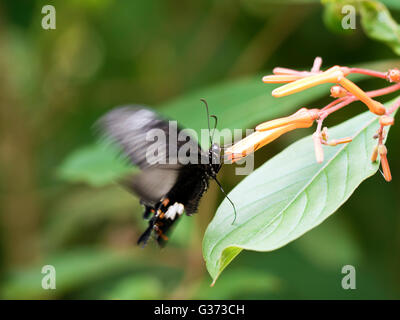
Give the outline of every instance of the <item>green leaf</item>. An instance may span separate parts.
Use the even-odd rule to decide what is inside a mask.
[[[93,281],[103,280],[106,277],[127,269],[139,263],[132,260],[131,256],[116,253],[109,250],[103,250],[92,248],[81,248],[73,250],[62,252],[54,256],[47,257],[39,264],[16,270],[14,269],[10,272],[6,274],[5,281],[1,284],[0,291],[0,296],[5,299],[35,299],[47,297],[55,298],[77,288],[81,288],[89,283]],[[42,285],[42,280],[44,276],[41,272],[43,266],[48,264],[54,266],[56,270],[56,290],[43,290]]]
[[[112,185],[104,188],[90,188],[86,187],[75,188],[70,192],[64,192],[62,199],[59,200],[54,207],[49,209],[51,213],[45,226],[42,231],[47,249],[52,249],[63,246],[70,240],[79,235],[87,234],[93,227],[98,228],[98,226],[107,221],[113,221],[120,219],[129,219],[135,210],[142,211],[137,200],[127,191],[116,185]]]
[[[348,30],[343,29],[342,24],[342,19],[346,16],[342,11],[343,6],[349,5],[354,7],[361,17],[361,24],[365,33],[371,38],[383,42],[390,47],[391,47],[396,54],[400,55],[400,26],[393,18],[386,6],[395,9],[400,9],[400,2],[396,0],[377,1],[375,0],[321,0],[325,7],[323,17],[325,25],[332,31],[338,33],[350,33],[355,30],[348,29]]]
[[[280,279],[277,277],[272,275],[268,272],[252,269],[247,269],[239,268],[235,270],[229,270],[224,278],[219,281],[217,285],[210,287],[207,281],[202,282],[202,283],[194,297],[196,299],[242,299],[250,295],[272,293],[280,289],[281,283]]]
[[[352,213],[347,211],[342,212],[342,208],[337,211],[341,214],[334,218],[327,219],[326,222],[308,232],[294,243],[296,249],[297,249],[315,265],[333,272],[339,267],[347,264],[358,265],[362,262],[362,251],[352,231],[346,223],[343,215],[350,214]],[[340,237],[336,236],[340,233]]]
[[[333,3],[338,4],[342,3],[353,4],[356,2],[360,2],[365,0],[252,0],[250,1],[248,0],[243,2],[247,5],[247,2],[251,2],[253,6],[258,6],[267,4],[268,5],[285,5],[283,6],[292,5],[311,5],[323,3],[324,4],[329,4]],[[397,0],[380,0],[383,4],[392,9],[400,9],[400,2]]]
[[[154,277],[149,275],[129,275],[131,276],[125,277],[116,283],[113,288],[111,288],[103,298],[106,300],[148,300],[161,299],[162,297],[163,285],[160,279]]]
[[[349,34],[353,32],[355,30],[349,29],[344,29],[342,25],[342,21],[344,16],[342,12],[343,3],[333,2],[327,2],[324,7],[323,18],[324,23],[329,30],[335,33],[340,34]]]
[[[319,4],[320,2],[320,0],[252,0],[252,2],[261,4],[278,5],[300,5],[315,4]]]
[[[86,182],[94,186],[102,186],[108,184],[113,181],[134,170],[122,156],[120,156],[120,152],[115,146],[108,143],[100,142],[95,144],[83,147],[75,151],[69,155],[58,169],[57,174],[61,179],[71,182]]]
[[[397,10],[400,10],[400,1],[396,0],[381,0],[381,2],[389,8]]]
[[[330,137],[339,137],[353,136],[353,141],[345,145],[324,148],[325,160],[321,165],[315,162],[312,137],[309,136],[293,144],[263,165],[247,177],[233,189],[229,196],[236,206],[237,216],[235,224],[231,224],[234,218],[231,204],[225,199],[219,207],[215,216],[206,231],[203,241],[203,253],[209,273],[215,281],[223,270],[243,249],[259,251],[271,251],[282,247],[318,225],[338,209],[351,195],[362,181],[374,174],[379,168],[379,163],[371,163],[370,156],[376,140],[372,139],[378,127],[378,117],[368,111],[331,129]]]
[[[364,30],[368,36],[372,38],[383,42],[393,49],[396,54],[400,55],[400,27],[391,15],[389,11],[383,4],[376,1],[361,1],[360,5],[361,23]]]

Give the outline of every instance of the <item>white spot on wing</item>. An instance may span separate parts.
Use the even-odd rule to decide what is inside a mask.
[[[182,215],[182,214],[184,211],[184,205],[180,203],[178,203],[177,213],[180,215]]]
[[[175,220],[177,214],[182,215],[182,214],[184,211],[184,205],[176,202],[168,208],[167,212],[165,214],[165,218],[168,219]]]

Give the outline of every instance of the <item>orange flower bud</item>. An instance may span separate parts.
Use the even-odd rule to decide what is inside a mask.
[[[334,85],[336,86],[332,86],[330,90],[332,98],[341,98],[347,96],[348,94],[347,90],[342,87],[339,85]]]
[[[324,154],[322,144],[320,138],[320,136],[315,133],[313,134],[313,138],[315,153],[316,160],[318,163],[322,163],[324,160]]]
[[[314,75],[307,76],[303,78],[290,83],[280,87],[272,91],[272,95],[275,97],[281,97],[302,91],[320,84],[329,83],[338,83],[344,76],[343,72],[342,72],[340,67],[336,66],[331,68],[324,72]]]
[[[352,139],[351,137],[347,137],[347,138],[336,139],[332,140],[327,144],[330,146],[337,146],[339,144],[349,143],[353,140]]]
[[[378,153],[378,146],[375,146],[373,150],[373,152],[371,156],[371,160],[372,162],[376,162],[377,161]]]
[[[265,83],[287,83],[291,82],[304,78],[304,76],[296,75],[270,75],[262,77],[262,81]]]
[[[225,155],[228,160],[232,160],[234,162],[252,153],[281,136],[283,134],[299,127],[293,124],[288,125],[266,131],[256,131],[251,134],[233,145],[225,150]]]
[[[386,76],[388,81],[393,82],[400,82],[400,70],[396,68],[395,69],[391,69],[387,72]]]
[[[379,145],[378,147],[378,151],[381,158],[381,164],[384,177],[387,182],[390,182],[392,179],[391,173],[387,157],[387,149],[385,145]]]
[[[351,93],[361,101],[365,104],[366,104],[370,111],[378,115],[381,115],[385,114],[386,110],[384,106],[380,103],[372,99],[361,89],[355,84],[351,81],[344,77],[342,77],[339,82],[345,89]]]
[[[386,126],[393,125],[394,123],[394,118],[390,116],[384,115],[379,118],[379,122],[382,126]]]
[[[275,67],[273,70],[273,74],[278,75],[294,75],[305,74],[308,72],[304,72],[286,68],[279,67]]]
[[[384,175],[385,180],[388,182],[390,182],[392,179],[392,177],[389,164],[387,158],[386,154],[385,156],[382,156],[381,159],[382,170]]]
[[[327,141],[329,137],[328,134],[328,128],[326,127],[324,127],[321,133],[321,136],[324,141]]]
[[[378,152],[380,156],[388,154],[387,153],[387,149],[385,145],[382,144],[378,146]]]
[[[302,108],[292,115],[288,117],[281,118],[265,122],[261,124],[256,127],[256,131],[265,131],[284,126],[291,124],[295,124],[297,128],[306,128],[311,127],[314,122],[319,116],[319,109],[313,109],[309,110],[306,108]]]

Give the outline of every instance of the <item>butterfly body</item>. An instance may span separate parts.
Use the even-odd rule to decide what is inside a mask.
[[[151,110],[140,106],[128,106],[114,109],[100,119],[99,124],[106,136],[121,146],[125,155],[129,157],[132,163],[136,165],[141,169],[140,173],[123,180],[122,184],[139,197],[145,208],[143,217],[149,220],[149,226],[139,239],[137,243],[145,245],[154,232],[157,242],[162,246],[168,239],[167,233],[185,211],[188,216],[196,213],[202,196],[208,189],[210,179],[215,179],[221,167],[220,160],[220,146],[214,143],[208,151],[203,151],[195,139],[186,139],[182,141],[177,137],[184,130],[173,123],[177,132],[177,136],[173,135],[171,129],[171,123],[161,117]],[[151,130],[158,130],[169,138],[162,144],[159,153],[152,153],[153,158],[150,162],[148,152],[152,147],[152,141],[148,140]],[[192,151],[190,158],[194,163],[181,163],[178,154],[185,144],[190,146]]]

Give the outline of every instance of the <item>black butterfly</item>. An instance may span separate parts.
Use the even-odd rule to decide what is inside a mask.
[[[164,245],[168,238],[166,234],[184,212],[190,216],[196,212],[201,198],[208,188],[210,179],[214,179],[223,191],[221,186],[217,179],[217,175],[221,167],[221,148],[217,143],[213,143],[210,135],[211,148],[207,151],[202,150],[198,143],[180,127],[162,118],[150,109],[140,106],[124,106],[112,110],[102,117],[98,123],[104,135],[121,146],[125,155],[129,158],[132,163],[140,168],[141,172],[123,181],[125,186],[140,197],[141,201],[145,208],[144,218],[149,220],[149,226],[138,240],[138,244],[146,244],[153,232],[159,245]],[[166,137],[165,141],[157,141],[159,148],[154,151],[155,141],[149,141],[149,135],[153,132],[163,133]],[[190,158],[190,163],[183,164],[178,160],[182,150],[184,155]],[[210,131],[208,106],[204,100],[207,108],[209,133]],[[183,142],[178,137],[182,135],[187,137]],[[150,153],[153,157],[152,161],[147,160]],[[173,136],[173,130],[174,128],[177,136]],[[210,116],[215,118],[215,126],[217,121],[216,116]],[[186,150],[191,150],[190,155]]]

